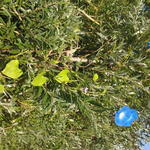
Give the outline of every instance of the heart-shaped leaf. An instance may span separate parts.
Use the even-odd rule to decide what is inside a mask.
[[[68,69],[64,69],[66,70],[62,70],[59,74],[54,77],[55,80],[60,83],[68,83],[70,80],[67,74],[70,72]]]
[[[93,81],[96,82],[97,81],[99,77],[97,73],[93,75]]]
[[[0,93],[3,93],[4,91],[4,85],[1,85],[0,83]]]
[[[10,62],[5,65],[7,66],[3,69],[2,73],[7,76],[11,78],[16,79],[20,77],[23,73],[21,69],[19,69],[19,61],[17,60],[11,60]]]
[[[39,74],[35,77],[31,83],[33,86],[41,86],[46,83],[46,80],[47,82],[48,78],[42,75],[45,73],[41,73]]]

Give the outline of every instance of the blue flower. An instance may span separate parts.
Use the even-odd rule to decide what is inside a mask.
[[[150,48],[150,42],[149,40],[147,47]]]
[[[134,109],[132,109],[127,106],[123,106],[120,110],[116,112],[115,117],[115,124],[119,126],[122,126],[127,127],[131,126],[134,121],[138,119],[138,114],[136,110]]]

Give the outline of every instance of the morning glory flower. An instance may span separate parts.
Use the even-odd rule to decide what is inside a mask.
[[[149,40],[147,47],[150,48],[150,42]]]
[[[134,121],[138,119],[138,113],[135,109],[131,109],[131,108],[127,106],[123,106],[120,110],[116,112],[115,117],[115,124],[119,126],[122,126],[127,127],[131,126]]]

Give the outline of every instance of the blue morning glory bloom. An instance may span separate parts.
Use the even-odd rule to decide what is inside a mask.
[[[116,112],[115,117],[115,124],[119,126],[122,126],[127,127],[131,126],[134,121],[138,119],[138,113],[135,109],[131,109],[131,108],[127,106],[123,106],[120,110]]]
[[[150,47],[150,42],[149,40],[147,47],[148,46],[149,49]]]

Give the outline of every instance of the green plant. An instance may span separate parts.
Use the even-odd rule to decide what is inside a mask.
[[[149,88],[150,83],[149,77],[150,71],[149,49],[146,48],[146,43],[149,39],[149,24],[150,20],[143,8],[145,3],[141,0],[134,1],[124,0],[126,1],[114,0],[105,1],[103,0],[71,0],[34,0],[28,1],[16,0],[4,0],[0,5],[0,107],[0,149],[13,150],[47,150],[51,149],[68,150],[88,150],[139,149],[138,142],[140,135],[137,133],[139,129],[144,129],[145,120],[148,119],[150,93]],[[119,127],[114,124],[114,113],[124,105],[129,105],[130,107],[138,110],[140,119],[129,128],[125,128]],[[69,50],[70,55],[66,54]]]

